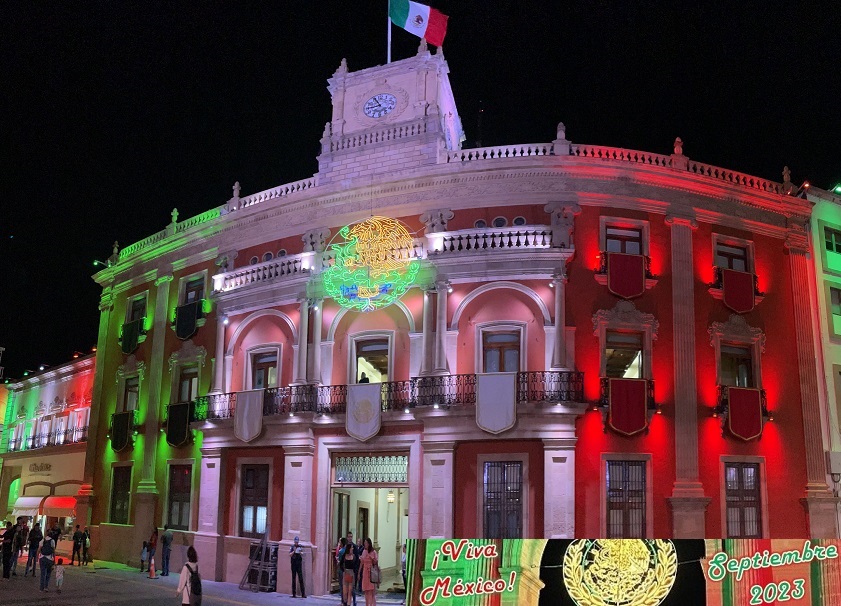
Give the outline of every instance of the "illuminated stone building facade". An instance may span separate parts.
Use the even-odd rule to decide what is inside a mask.
[[[13,520],[22,515],[52,525],[58,522],[63,528],[75,520],[76,498],[83,481],[95,370],[95,355],[78,356],[71,362],[46,369],[5,385],[8,390],[5,411],[5,421],[0,442],[0,449],[3,453],[0,475],[0,501],[3,519]]]
[[[237,183],[227,203],[168,228],[116,253],[95,279],[103,286],[95,394],[98,403],[80,503],[93,526],[102,558],[131,561],[154,524],[176,527],[178,547],[195,542],[206,575],[239,583],[248,561],[249,543],[264,532],[284,549],[296,534],[306,547],[305,572],[316,594],[330,590],[333,546],[347,530],[373,537],[384,569],[398,566],[401,542],[415,537],[574,537],[835,536],[835,506],[825,469],[809,292],[808,202],[787,192],[785,185],[692,161],[677,140],[670,155],[571,143],[561,123],[552,142],[461,150],[462,131],[444,57],[421,48],[415,57],[355,72],[343,61],[328,83],[333,102],[314,176],[245,197]]]

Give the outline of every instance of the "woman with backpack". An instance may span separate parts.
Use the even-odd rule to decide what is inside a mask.
[[[197,554],[194,547],[190,546],[187,551],[187,561],[181,571],[176,595],[181,597],[181,605],[188,606],[201,606],[202,593],[201,580],[199,574],[197,560]]]

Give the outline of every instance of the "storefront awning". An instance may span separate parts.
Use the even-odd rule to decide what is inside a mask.
[[[34,517],[39,515],[41,504],[45,497],[46,496],[22,496],[18,497],[13,506],[13,510],[12,515],[14,519],[20,516],[25,516]]]
[[[42,508],[42,512],[44,516],[62,517],[75,516],[76,498],[71,496],[50,496],[45,499]]]

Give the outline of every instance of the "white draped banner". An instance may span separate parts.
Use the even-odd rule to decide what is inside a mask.
[[[257,438],[260,434],[262,430],[264,391],[263,389],[237,392],[236,402],[234,432],[235,436],[242,441],[249,442]]]
[[[480,429],[489,433],[497,434],[511,429],[516,421],[516,387],[517,373],[490,373],[488,374],[477,374],[476,397],[476,422]]]
[[[366,441],[374,436],[379,432],[381,423],[381,384],[377,383],[348,385],[347,394],[346,429],[349,436],[361,441]]]

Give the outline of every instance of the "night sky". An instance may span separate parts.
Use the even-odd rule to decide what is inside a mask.
[[[0,292],[0,340],[8,377],[69,360],[74,350],[88,352],[97,339],[99,287],[91,280],[94,259],[107,259],[115,239],[125,246],[165,228],[174,206],[184,219],[226,202],[237,179],[245,195],[314,174],[319,139],[331,109],[325,82],[345,56],[352,71],[385,62],[386,0],[355,2],[122,2],[3,2],[0,45],[3,85],[0,95],[0,255],[5,273]],[[676,135],[684,140],[684,153],[696,160],[779,181],[783,165],[791,166],[793,180],[829,188],[841,181],[840,10],[806,12],[792,3],[682,2],[561,2],[436,0],[434,5],[450,17],[445,54],[469,146],[476,146],[478,105],[483,105],[482,145],[552,141],[558,120],[565,122],[569,140],[669,154]],[[395,60],[415,54],[419,39],[395,27],[393,34]]]

